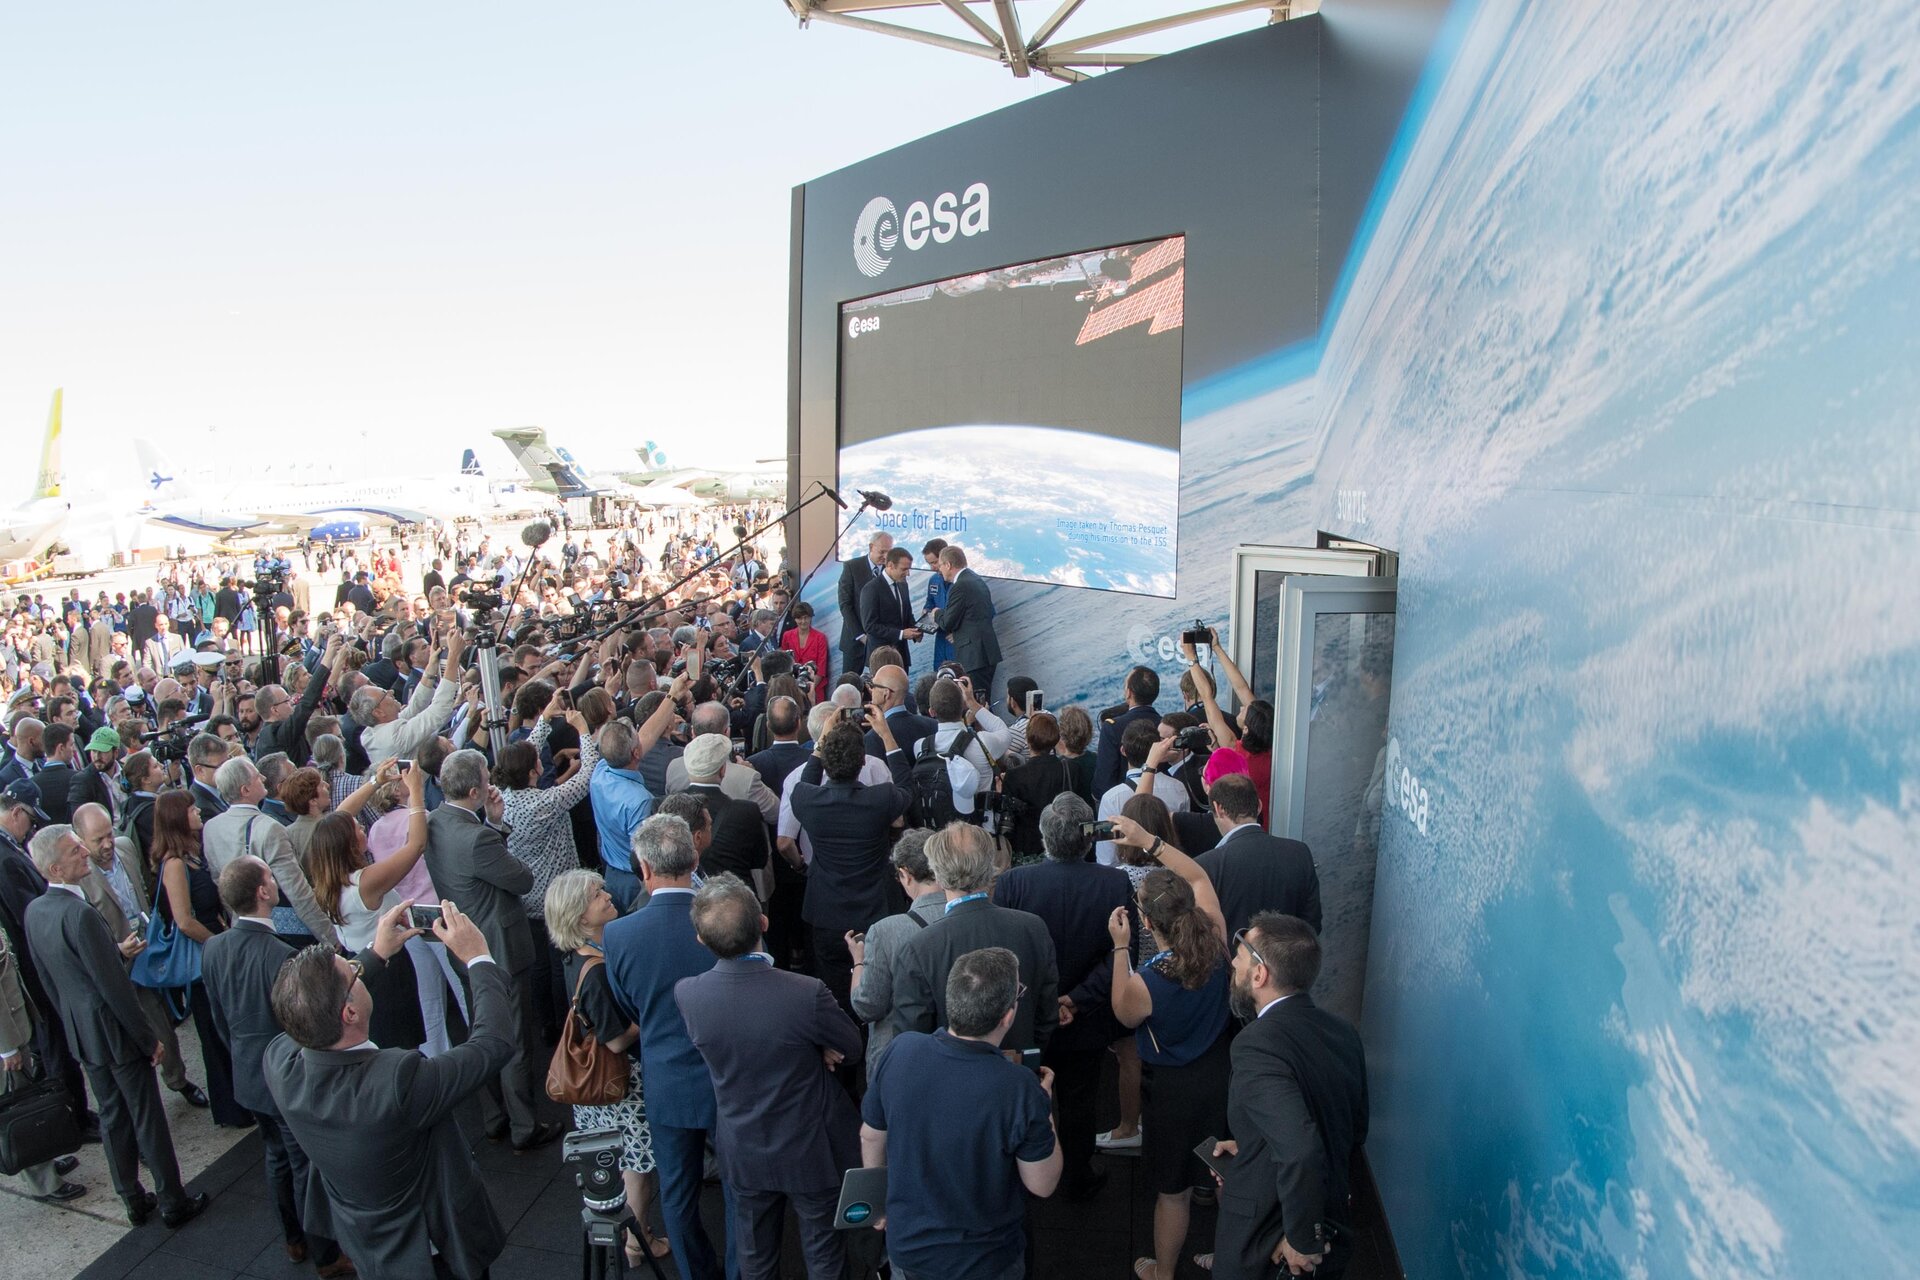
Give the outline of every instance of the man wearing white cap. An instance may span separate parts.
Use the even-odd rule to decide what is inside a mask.
[[[682,756],[688,779],[685,793],[702,799],[711,819],[711,844],[702,856],[703,875],[731,872],[754,887],[763,901],[771,896],[772,884],[768,871],[769,852],[766,823],[759,808],[749,800],[729,795],[722,785],[732,751],[731,740],[724,735],[708,733],[692,739]],[[740,766],[749,773],[758,774],[748,766]]]

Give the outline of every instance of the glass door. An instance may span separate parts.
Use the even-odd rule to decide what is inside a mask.
[[[1314,857],[1321,888],[1323,969],[1313,994],[1316,1002],[1358,1023],[1361,1012],[1385,771],[1396,604],[1396,579],[1287,575],[1278,591],[1279,655],[1274,674],[1275,719],[1270,807],[1272,833],[1305,842]]]
[[[1375,551],[1357,549],[1326,549],[1257,545],[1243,545],[1235,548],[1228,635],[1224,638],[1237,665],[1246,676],[1256,698],[1273,702],[1279,655],[1282,586],[1289,574],[1310,574],[1360,577],[1373,573],[1378,560]]]

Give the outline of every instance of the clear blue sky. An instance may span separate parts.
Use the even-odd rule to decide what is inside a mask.
[[[921,135],[1060,86],[1038,77],[1023,83],[992,63],[819,24],[802,32],[778,0],[625,0],[621,4],[60,3],[9,5],[0,36],[0,422],[20,464],[36,449],[52,387],[65,386],[69,483],[119,478],[98,463],[139,434],[162,441],[180,469],[234,470],[262,452],[335,470],[369,458],[391,472],[451,465],[468,445],[495,471],[510,464],[492,429],[537,423],[589,463],[627,462],[640,439],[654,438],[679,459],[748,461],[783,453],[789,192],[793,185]],[[1074,30],[1094,31],[1178,6],[1146,0],[1090,0]],[[0,499],[24,497],[32,467],[15,466]],[[1258,14],[1199,28],[1209,38],[1258,24]],[[1175,47],[1204,37],[1190,33],[1135,47]],[[1023,4],[1030,27],[1053,5]]]

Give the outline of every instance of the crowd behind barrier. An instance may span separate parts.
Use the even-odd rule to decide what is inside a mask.
[[[539,1094],[572,1104],[575,1134],[603,1133],[620,1171],[614,1210],[630,1265],[671,1254],[683,1278],[774,1276],[791,1212],[809,1276],[1013,1277],[1027,1274],[1029,1200],[1097,1195],[1115,1160],[1138,1159],[1156,1196],[1142,1278],[1170,1280],[1189,1251],[1221,1277],[1342,1272],[1351,1253],[1349,1170],[1368,1126],[1365,1063],[1354,1029],[1312,1003],[1322,913],[1311,851],[1265,830],[1273,719],[1225,652],[1185,646],[1178,705],[1166,711],[1158,672],[1135,667],[1109,707],[1054,706],[1026,675],[1003,676],[991,589],[955,544],[896,549],[885,533],[839,568],[840,631],[831,647],[770,544],[720,556],[730,527],[764,522],[757,507],[663,516],[512,545],[465,527],[383,543],[166,563],[151,590],[17,599],[0,640],[0,1067],[5,1096],[63,1098],[76,1141],[100,1141],[129,1221],[182,1225],[207,1207],[183,1189],[158,1088],[174,1089],[217,1125],[256,1128],[288,1255],[325,1275],[482,1277],[505,1244],[473,1152],[489,1140],[533,1151],[563,1134],[539,1118]],[[18,1172],[25,1193],[56,1204],[88,1194],[58,1151]],[[846,1171],[885,1166],[885,1203],[851,1230],[838,1213]],[[710,1238],[698,1212],[710,1151],[725,1195],[723,1239]],[[1193,1196],[1218,1198],[1214,1240],[1189,1240]],[[207,1078],[187,1079],[176,1029],[191,1019]],[[1119,1124],[1097,1133],[1102,1104],[1118,1104]]]

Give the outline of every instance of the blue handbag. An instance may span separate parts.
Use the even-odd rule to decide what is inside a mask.
[[[162,990],[188,987],[202,978],[202,948],[198,942],[182,934],[174,923],[155,910],[149,916],[146,934],[146,949],[135,958],[130,969],[130,978],[136,985]]]

